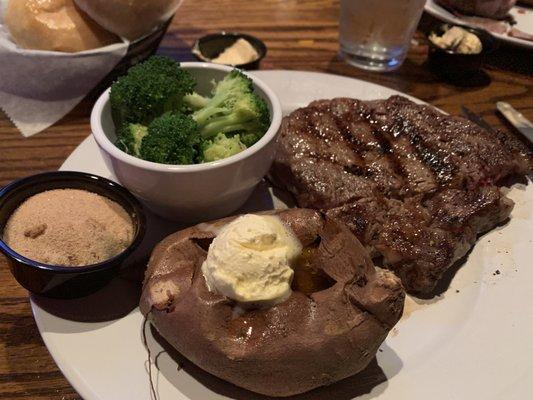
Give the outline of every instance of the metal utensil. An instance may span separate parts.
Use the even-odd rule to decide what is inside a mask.
[[[533,123],[530,121],[508,103],[504,102],[497,102],[496,106],[498,110],[509,122],[512,125],[525,137],[533,144]]]
[[[494,133],[495,129],[484,119],[478,114],[474,112],[465,106],[463,104],[461,107],[461,111],[464,116],[469,120],[479,126],[487,130],[492,133]]]

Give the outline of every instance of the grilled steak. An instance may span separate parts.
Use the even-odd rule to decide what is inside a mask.
[[[478,235],[489,230],[507,218],[512,208],[512,202],[501,193],[498,184],[508,176],[530,174],[533,164],[531,151],[516,138],[500,133],[491,133],[461,118],[446,115],[429,106],[418,105],[401,96],[394,96],[389,99],[369,102],[344,98],[314,101],[309,106],[297,110],[284,119],[279,139],[279,149],[271,171],[272,182],[290,191],[294,195],[299,206],[315,208],[346,223],[373,256],[382,256],[384,265],[398,274],[407,290],[416,294],[428,294],[433,290],[444,272],[456,261],[464,256],[473,245]]]

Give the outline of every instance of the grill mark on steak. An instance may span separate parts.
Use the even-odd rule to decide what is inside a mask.
[[[403,130],[407,135],[422,162],[425,163],[436,176],[440,184],[445,184],[451,181],[454,170],[452,166],[447,163],[445,158],[441,158],[438,153],[438,152],[431,148],[425,143],[423,134],[419,133],[416,128],[405,126]]]
[[[353,150],[339,133],[332,118],[316,108],[309,107],[295,111],[290,119],[284,119],[280,134],[277,161],[273,167],[274,175],[279,177],[280,182],[291,182],[289,186],[283,184],[296,198],[299,204],[308,204],[315,208],[324,208],[335,207],[358,198],[371,196],[375,186],[366,177],[366,170],[361,156]],[[299,136],[286,134],[288,132],[300,132]]]
[[[284,120],[280,136],[277,160],[273,167],[274,175],[278,176],[282,182],[292,175],[291,184],[287,189],[294,194],[300,205],[308,204],[315,208],[324,208],[335,207],[360,198],[373,196],[374,191],[382,189],[377,187],[372,178],[376,175],[375,171],[368,167],[363,157],[366,153],[362,151],[357,151],[353,141],[347,140],[335,119],[327,110],[315,107],[309,107],[295,111],[292,118]],[[285,135],[285,132],[299,131],[299,135]]]
[[[375,128],[368,120],[370,110],[365,104],[357,100],[340,98],[342,99],[335,99],[330,102],[314,102],[309,105],[332,115],[338,131],[354,153],[360,154],[364,165],[350,166],[345,169],[349,172],[371,178],[379,191],[393,197],[399,197],[405,185],[405,181],[388,155],[390,148],[386,142],[375,135]]]
[[[477,235],[491,229],[509,216],[512,204],[493,183],[509,175],[530,173],[533,165],[531,151],[517,139],[512,140],[502,133],[490,133],[460,118],[447,116],[428,106],[420,106],[402,97],[394,96],[386,100],[366,102],[344,98],[317,101],[285,118],[280,135],[280,147],[271,172],[273,180],[295,194],[298,205],[321,209],[328,216],[343,220],[373,256],[382,256],[385,265],[399,276],[407,290],[413,293],[424,294],[431,292],[442,275],[454,262],[464,256],[475,242]]]
[[[394,116],[389,115],[386,105],[383,101],[373,101],[368,102],[370,110],[367,116],[368,121],[375,127],[374,132],[379,141],[386,142],[389,149],[389,158],[393,164],[396,171],[404,177],[405,184],[403,190],[406,195],[410,194],[425,193],[434,191],[437,187],[438,183],[430,168],[421,161],[417,155],[417,151],[409,139],[404,135],[398,135],[399,129],[394,127],[396,123]]]
[[[413,127],[420,132],[425,146],[440,157],[449,167],[448,186],[474,188],[480,184],[496,182],[502,178],[511,174],[524,174],[531,169],[531,151],[515,140],[506,140],[507,136],[496,131],[492,133],[460,117],[446,116],[430,106],[420,106],[400,96],[394,96],[385,101],[387,109],[407,126]],[[409,128],[406,133],[410,133]]]
[[[453,166],[449,162],[446,154],[442,155],[439,148],[433,145],[431,141],[426,140],[430,133],[424,124],[413,124],[402,115],[401,110],[396,104],[389,99],[386,102],[387,115],[392,115],[392,122],[389,127],[393,137],[406,136],[412,145],[418,157],[429,169],[437,179],[438,183],[443,184],[450,182],[455,171]],[[422,110],[418,110],[418,114],[424,114]]]
[[[384,139],[388,141],[392,150],[391,153],[391,158],[396,163],[397,167],[402,173],[407,184],[406,191],[413,194],[431,192],[437,189],[438,185],[436,178],[423,162],[416,156],[416,151],[410,142],[406,137],[400,136],[395,137],[388,132],[381,130],[380,133]]]

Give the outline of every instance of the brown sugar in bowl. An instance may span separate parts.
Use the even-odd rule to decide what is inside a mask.
[[[0,190],[0,250],[8,259],[12,273],[18,282],[31,292],[48,297],[61,298],[71,298],[82,297],[94,292],[106,285],[111,279],[119,273],[127,258],[141,243],[146,227],[146,223],[142,207],[136,198],[124,188],[116,183],[104,178],[94,175],[80,172],[58,171],[31,176],[14,182]],[[131,219],[133,226],[133,234],[131,243],[121,252],[115,256],[97,263],[81,266],[64,266],[48,264],[30,259],[16,252],[3,240],[5,227],[12,214],[25,201],[36,194],[55,189],[79,189],[98,194],[115,202],[125,210]]]
[[[49,190],[38,193],[26,200],[12,213],[4,229],[2,240],[13,250],[27,258],[47,264],[76,267],[99,263],[118,255],[131,244],[133,237],[133,223],[129,215],[123,207],[107,197],[85,190],[67,188]]]

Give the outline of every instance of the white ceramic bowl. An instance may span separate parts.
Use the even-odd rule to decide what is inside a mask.
[[[226,216],[241,207],[270,168],[276,149],[276,138],[282,119],[281,107],[277,97],[270,88],[253,75],[249,75],[253,81],[255,91],[267,102],[271,115],[271,125],[263,137],[254,145],[238,154],[225,159],[208,163],[192,165],[165,165],[142,160],[127,154],[115,146],[116,137],[114,124],[112,120],[108,89],[98,99],[91,113],[91,126],[92,132],[107,165],[121,183],[138,197],[154,212],[168,219],[186,222],[194,222]],[[212,88],[211,81],[222,79],[232,68],[220,65],[197,62],[188,62],[180,64],[195,77],[198,83],[196,91],[202,94],[208,94]]]

